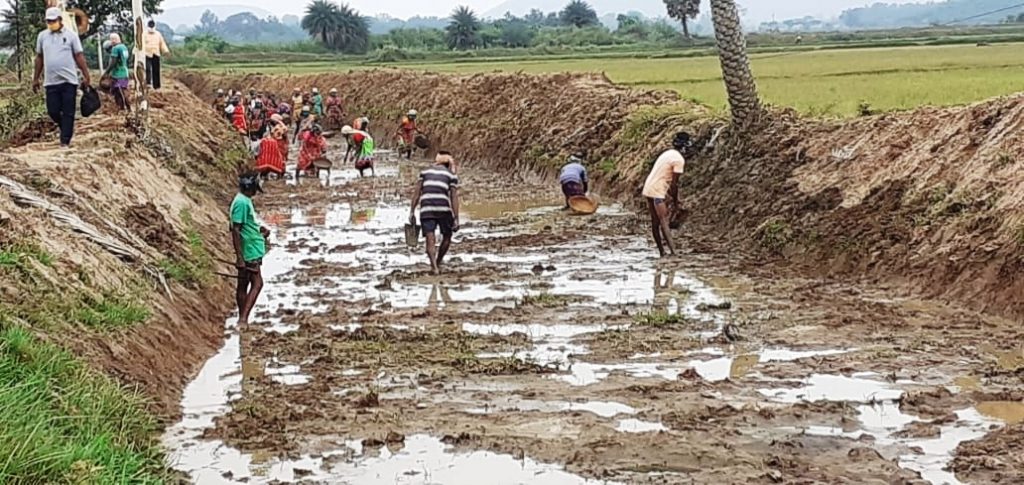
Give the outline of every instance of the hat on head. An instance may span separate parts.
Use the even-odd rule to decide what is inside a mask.
[[[45,10],[45,20],[50,21],[57,20],[62,18],[62,12],[60,8],[56,7],[52,7]]]

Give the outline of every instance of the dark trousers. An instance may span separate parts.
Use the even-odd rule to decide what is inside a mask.
[[[70,83],[62,83],[57,85],[46,86],[45,90],[46,104],[47,111],[50,117],[60,128],[60,144],[65,145],[70,144],[74,131],[76,105],[75,107],[78,86]]]
[[[152,56],[150,57],[146,57],[146,75],[148,84],[155,89],[161,89],[160,66],[160,56]]]

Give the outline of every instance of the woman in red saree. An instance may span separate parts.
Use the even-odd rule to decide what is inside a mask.
[[[274,137],[272,133],[268,133],[264,138],[260,140],[259,152],[256,158],[256,170],[265,177],[270,173],[274,173],[280,178],[285,172],[285,162],[281,155],[280,144],[278,140]]]
[[[277,141],[282,161],[287,163],[289,150],[288,131],[289,131],[282,115],[276,113],[271,116],[271,128],[270,132],[272,137]]]
[[[314,124],[309,130],[303,131],[300,135],[302,142],[296,172],[296,179],[300,176],[302,171],[312,172],[312,162],[323,156],[327,145],[326,139],[322,134],[322,130],[319,124]]]
[[[248,128],[245,108],[244,104],[236,100],[234,107],[232,122],[235,128],[243,135],[248,136]]]

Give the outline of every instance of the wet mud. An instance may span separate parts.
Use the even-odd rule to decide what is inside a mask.
[[[950,483],[992,479],[984,465],[1021,469],[1010,458],[986,462],[979,455],[1011,454],[1020,433],[1017,404],[1019,383],[1013,356],[1021,331],[1009,321],[936,302],[895,297],[882,288],[740,271],[729,256],[697,253],[692,237],[682,234],[683,257],[659,261],[639,216],[621,206],[606,203],[594,217],[576,217],[564,211],[555,185],[467,168],[463,173],[463,222],[441,276],[430,273],[422,249],[406,247],[402,228],[408,217],[408,192],[423,161],[398,162],[386,155],[375,178],[359,179],[352,167],[335,168],[329,178],[271,181],[256,206],[273,233],[264,276],[267,283],[250,327],[239,329],[227,319],[227,343],[186,390],[181,421],[163,437],[174,467],[198,483]]]

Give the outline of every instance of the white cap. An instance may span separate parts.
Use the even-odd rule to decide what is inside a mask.
[[[49,21],[53,20],[62,19],[62,12],[60,8],[56,7],[50,7],[45,12],[45,19]]]

